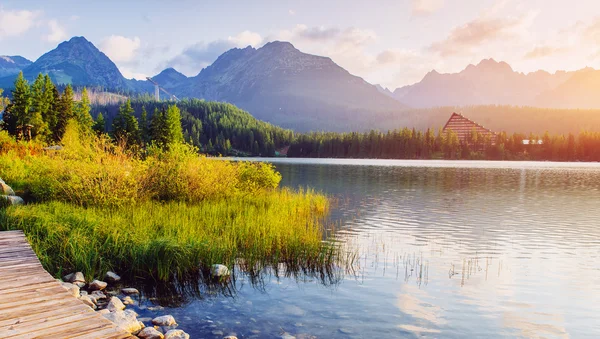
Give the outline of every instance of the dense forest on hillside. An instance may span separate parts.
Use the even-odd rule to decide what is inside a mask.
[[[176,104],[180,111],[185,140],[198,147],[204,152],[211,154],[236,155],[275,156],[276,150],[290,144],[294,136],[292,130],[286,130],[256,119],[246,112],[230,104],[192,99],[178,102]],[[142,96],[130,101],[135,114],[138,118],[141,131],[148,129],[154,115],[158,114],[169,105],[165,102],[157,102],[149,96]],[[118,116],[120,105],[115,103],[104,105],[92,105],[92,115],[102,114],[105,120],[105,131],[109,131],[113,120]]]

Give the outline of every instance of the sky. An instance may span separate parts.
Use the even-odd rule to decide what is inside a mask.
[[[0,0],[0,55],[20,55],[33,60],[73,36],[84,36],[112,59],[126,78],[142,78],[157,74],[166,67],[172,67],[189,76],[195,75],[229,48],[252,46],[258,49],[267,42],[276,40],[289,41],[303,52],[330,57],[334,62],[370,82],[393,89],[420,81],[427,72],[434,70],[443,73],[457,72],[486,58],[507,62],[517,71],[526,73],[542,69],[551,72],[589,67],[600,68],[600,0],[406,0],[346,1],[328,0],[281,1],[259,0],[252,1],[122,0],[86,1]]]

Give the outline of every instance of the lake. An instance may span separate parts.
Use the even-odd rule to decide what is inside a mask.
[[[478,337],[600,337],[600,226],[600,165],[595,163],[546,163],[524,162],[291,159],[265,159],[273,162],[282,175],[282,185],[294,188],[310,187],[329,195],[333,202],[329,220],[329,232],[356,256],[352,266],[339,271],[332,277],[312,276],[278,277],[267,271],[258,281],[238,272],[234,283],[227,292],[204,289],[195,297],[182,298],[177,304],[157,311],[158,301],[146,301],[138,311],[143,318],[172,313],[183,329],[195,338],[221,338],[232,333],[242,338],[315,338]]]

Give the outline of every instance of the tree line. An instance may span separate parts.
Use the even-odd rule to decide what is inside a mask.
[[[577,135],[571,133],[567,135],[551,135],[547,132],[542,135],[514,133],[510,135],[504,132],[497,134],[495,138],[481,134],[474,129],[465,140],[460,140],[457,134],[450,130],[436,130],[428,129],[424,132],[413,129],[403,128],[382,133],[374,130],[364,133],[353,132],[349,133],[309,133],[296,136],[289,147],[288,157],[347,158],[417,159],[457,159],[480,160],[516,160],[557,161],[600,161],[600,132],[582,132]]]
[[[405,128],[382,132],[374,130],[365,133],[355,132],[344,133],[324,132],[299,134],[256,119],[251,115],[231,104],[192,99],[175,102],[155,101],[150,95],[143,95],[119,102],[91,103],[85,87],[76,96],[71,85],[59,87],[53,84],[49,76],[40,74],[30,85],[20,72],[15,82],[11,100],[0,95],[0,109],[4,111],[0,127],[18,138],[22,138],[24,126],[29,126],[32,138],[48,143],[59,143],[69,122],[74,120],[83,132],[108,135],[129,148],[139,150],[153,144],[163,147],[175,142],[187,142],[199,148],[201,152],[210,154],[248,156],[275,156],[287,148],[287,157],[350,158],[416,159],[467,159],[514,160],[600,161],[600,133],[583,131],[578,134],[543,134],[499,133],[494,140],[474,130],[467,140],[461,141],[454,132],[430,129],[420,130]]]

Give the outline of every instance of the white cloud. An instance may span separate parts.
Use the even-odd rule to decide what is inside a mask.
[[[443,8],[445,0],[412,0],[412,16],[422,16],[429,15]]]
[[[106,54],[110,59],[116,63],[125,63],[134,61],[137,55],[137,53],[141,45],[141,41],[139,37],[129,38],[123,36],[115,35],[111,35],[103,40],[100,44],[100,50]]]
[[[45,36],[45,39],[50,42],[59,42],[64,40],[67,38],[67,34],[65,28],[61,25],[59,24],[57,20],[49,20],[48,22],[48,26],[50,30],[49,34]]]
[[[289,9],[288,13],[290,14],[288,15],[295,16],[296,14],[295,10]]]
[[[212,63],[223,53],[232,48],[242,48],[248,46],[259,47],[264,41],[263,37],[258,33],[249,31],[244,31],[236,35],[209,42],[199,42],[187,47],[179,54],[167,61],[164,65],[166,67],[172,67],[186,75],[191,76],[198,74],[199,71]]]
[[[119,69],[121,73],[125,78],[129,79],[146,80],[147,74],[143,73],[136,72],[126,67],[119,67]]]
[[[0,39],[11,37],[18,36],[24,33],[30,29],[33,25],[35,19],[39,16],[39,12],[35,12],[26,10],[6,10],[0,6]]]

